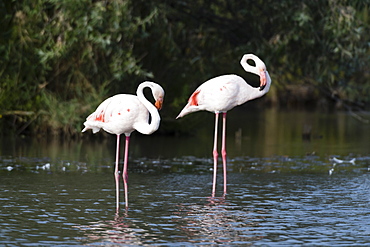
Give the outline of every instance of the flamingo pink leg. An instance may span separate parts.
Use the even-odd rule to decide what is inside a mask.
[[[119,211],[119,177],[120,179],[119,172],[119,154],[120,140],[120,136],[121,135],[117,134],[117,139],[116,156],[116,161],[114,174],[115,178],[116,188],[116,210]]]
[[[223,115],[223,120],[222,145],[221,153],[222,153],[223,166],[224,184],[224,196],[226,195],[227,189],[227,161],[226,144],[226,112],[224,112]]]
[[[128,177],[127,169],[128,159],[128,150],[129,146],[130,136],[126,136],[125,148],[124,159],[123,176],[124,187],[125,195],[125,202],[126,210],[128,207],[128,183],[127,185]]]
[[[218,122],[219,114],[217,111],[215,114],[215,124],[214,141],[213,153],[214,167],[213,182],[212,193],[212,197],[216,196],[215,195],[216,186],[217,170],[217,162],[218,158],[217,145],[218,127]]]

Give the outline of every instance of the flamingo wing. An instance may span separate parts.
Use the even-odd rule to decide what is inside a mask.
[[[93,133],[95,133],[102,129],[112,134],[120,134],[124,133],[129,134],[135,130],[135,123],[140,122],[147,121],[149,115],[148,111],[138,99],[136,95],[119,94],[107,99],[101,103],[93,113],[88,116],[85,123],[84,122],[85,127],[82,132],[92,128]]]
[[[238,101],[238,96],[240,89],[240,85],[244,80],[238,76],[234,75],[224,75],[209,80],[202,84],[192,95],[189,100],[189,104],[191,105],[195,103],[201,108],[208,111],[215,112],[224,112],[229,110],[236,106]]]

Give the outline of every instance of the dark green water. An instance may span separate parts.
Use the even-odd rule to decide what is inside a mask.
[[[227,146],[228,150],[228,193],[226,197],[211,198],[212,166],[213,114],[204,113],[200,122],[194,123],[198,130],[194,136],[173,137],[133,135],[130,150],[129,173],[129,189],[130,207],[128,211],[115,212],[115,197],[113,173],[115,145],[115,137],[86,139],[80,141],[64,142],[57,140],[24,140],[5,138],[1,139],[0,157],[0,245],[10,246],[87,245],[158,245],[163,246],[204,245],[303,246],[330,246],[367,245],[370,241],[370,193],[370,126],[343,113],[331,114],[300,112],[282,112],[271,110],[247,114],[236,110],[229,113]],[[302,134],[308,127],[312,129],[310,140],[303,139]],[[220,174],[217,196],[221,195],[222,189]]]

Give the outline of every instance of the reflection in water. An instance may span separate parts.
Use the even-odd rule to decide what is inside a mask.
[[[145,230],[137,227],[133,221],[131,221],[125,216],[121,217],[117,215],[113,220],[100,221],[96,222],[92,222],[88,225],[77,225],[72,227],[79,229],[83,233],[83,237],[79,239],[82,243],[87,243],[100,242],[102,243],[107,242],[115,244],[138,245],[142,245],[143,234]]]
[[[240,206],[232,205],[223,198],[208,198],[208,203],[204,205],[188,204],[183,204],[179,205],[179,211],[174,214],[179,216],[177,222],[178,228],[185,234],[184,241],[187,239],[192,239],[190,243],[215,244],[224,244],[228,243],[249,244],[253,241],[259,240],[264,237],[253,233],[254,229],[259,226],[258,221],[264,217],[254,215],[247,209],[241,208]]]
[[[269,109],[262,111],[250,111],[241,107],[228,117],[228,133],[236,133],[227,137],[228,155],[229,160],[238,157],[269,157],[274,155],[301,156],[311,152],[321,156],[338,155],[345,156],[351,153],[363,155],[368,155],[369,150],[370,130],[369,126],[358,121],[345,113],[330,114],[317,112],[286,112],[276,109]],[[56,139],[21,139],[4,137],[0,138],[0,157],[18,157],[46,159],[44,164],[52,161],[62,168],[63,164],[59,164],[60,160],[68,161],[72,163],[77,162],[84,163],[99,169],[102,164],[112,166],[115,157],[114,150],[115,141],[113,135],[106,138],[86,139],[70,141],[63,141]],[[144,157],[154,159],[174,159],[180,157],[192,156],[198,158],[212,159],[212,151],[208,144],[213,142],[213,130],[204,125],[199,125],[193,136],[180,136],[182,137],[154,135],[149,137],[133,133],[134,144],[130,150],[130,156],[135,159]],[[305,126],[310,126],[311,139],[308,141],[301,138],[305,131]],[[213,114],[201,114],[205,121],[213,122]],[[64,164],[65,170],[69,167]]]
[[[172,210],[170,215],[161,215],[151,214],[146,221],[142,211],[138,211],[121,216],[117,216],[112,220],[108,220],[93,222],[86,225],[78,225],[72,226],[84,234],[78,240],[85,244],[92,243],[105,243],[131,245],[143,245],[159,243],[165,244],[174,243],[209,244],[224,244],[228,243],[249,244],[254,241],[261,240],[264,236],[254,230],[259,227],[259,221],[264,221],[263,213],[249,211],[250,209],[241,207],[236,205],[232,205],[223,198],[206,198],[204,204],[178,204],[177,208]],[[153,217],[157,223],[153,223]],[[135,217],[130,216],[132,213]]]

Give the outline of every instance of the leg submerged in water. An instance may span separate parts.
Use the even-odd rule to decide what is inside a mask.
[[[218,127],[218,123],[219,113],[215,113],[215,122],[214,139],[213,155],[214,167],[213,182],[212,193],[212,197],[215,197],[216,186],[217,174],[217,162],[218,158],[217,145]]]
[[[125,149],[124,159],[124,163],[123,174],[122,173],[124,184],[125,198],[125,202],[126,210],[128,207],[128,174],[127,170],[128,162],[128,152],[129,146],[130,136],[126,136]]]
[[[222,139],[222,147],[221,151],[223,163],[223,167],[224,185],[224,196],[226,196],[227,190],[227,160],[226,143],[226,112],[224,112],[223,115],[223,122]]]
[[[118,213],[119,209],[119,177],[120,179],[119,171],[119,153],[120,139],[120,135],[117,135],[116,159],[115,169],[114,174],[116,186],[116,210]]]

